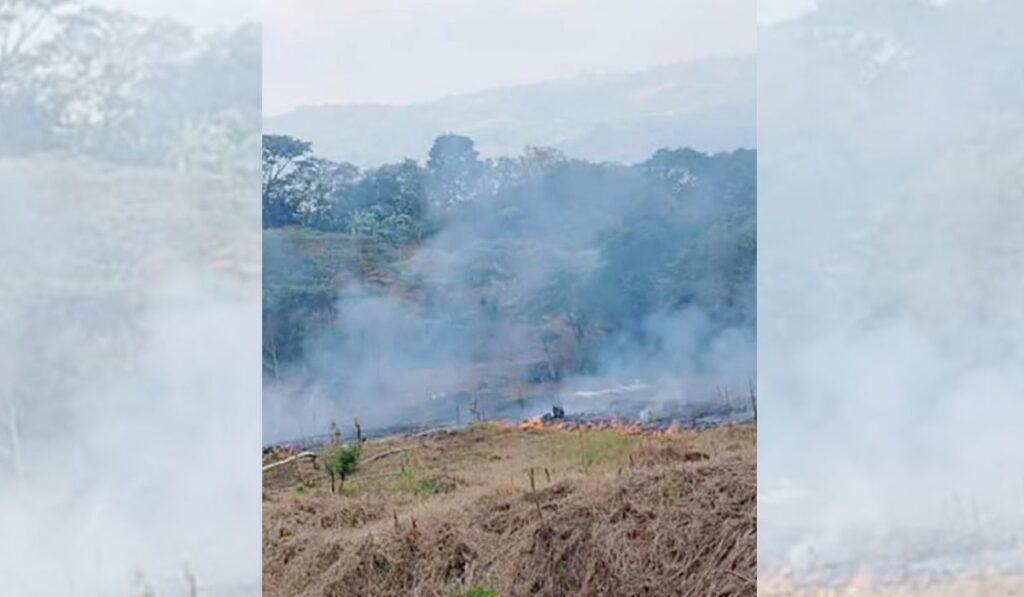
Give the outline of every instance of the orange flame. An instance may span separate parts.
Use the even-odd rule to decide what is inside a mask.
[[[530,429],[540,429],[543,425],[542,417],[538,416],[522,421],[520,425],[521,429],[525,430]]]

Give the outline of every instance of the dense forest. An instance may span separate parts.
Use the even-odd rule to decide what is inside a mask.
[[[705,360],[729,358],[752,362],[755,311],[756,215],[756,153],[745,149],[710,156],[690,149],[660,150],[644,162],[629,166],[572,159],[551,148],[529,147],[519,156],[483,158],[468,137],[448,133],[435,139],[424,165],[408,160],[366,169],[318,157],[310,143],[284,135],[263,136],[264,305],[263,357],[265,378],[290,385],[292,394],[345,397],[347,407],[383,394],[406,406],[420,394],[486,387],[522,396],[538,386],[620,370],[647,377],[708,365]],[[722,349],[722,335],[750,338]],[[748,379],[719,381],[746,385]],[[720,353],[741,350],[741,356]]]

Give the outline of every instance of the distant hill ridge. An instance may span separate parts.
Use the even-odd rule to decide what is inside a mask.
[[[686,146],[709,152],[756,146],[756,62],[752,54],[672,64],[636,72],[585,76],[520,86],[498,88],[404,106],[364,105],[300,107],[285,114],[264,118],[265,132],[295,136],[313,142],[318,155],[363,166],[373,166],[406,158],[425,159],[424,148],[440,133],[453,132],[471,136],[484,156],[516,155],[527,145],[555,146],[570,156],[591,160],[633,163],[647,159],[657,148]]]

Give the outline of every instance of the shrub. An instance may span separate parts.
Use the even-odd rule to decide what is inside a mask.
[[[345,479],[356,472],[361,454],[361,446],[358,442],[348,446],[331,446],[324,455],[324,462],[325,468],[331,480],[331,488],[332,492],[340,491],[343,487]]]
[[[413,492],[417,495],[432,495],[449,493],[455,489],[456,485],[452,480],[436,476],[426,476],[418,479],[415,483]]]

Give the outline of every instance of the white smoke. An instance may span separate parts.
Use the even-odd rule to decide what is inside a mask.
[[[256,595],[260,592],[259,401],[259,230],[257,152],[225,144],[224,130],[202,129],[197,117],[189,131],[187,152],[207,151],[204,160],[248,160],[250,175],[235,162],[214,172],[189,169],[185,159],[174,172],[153,160],[146,165],[115,163],[146,161],[127,147],[169,147],[176,123],[137,119],[143,133],[122,125],[104,146],[100,132],[79,147],[65,142],[67,130],[54,130],[53,111],[68,92],[103,91],[93,109],[98,131],[104,110],[134,112],[138,87],[47,69],[44,55],[19,56],[24,71],[5,70],[0,79],[0,108],[5,119],[20,107],[5,94],[21,89],[22,120],[2,122],[3,128],[44,142],[20,145],[7,136],[0,164],[0,476],[0,593],[17,597],[55,596],[90,597],[189,594],[193,584],[201,595]],[[219,113],[236,127],[230,133],[259,139],[258,106]],[[142,32],[147,22],[91,11],[87,16]],[[219,90],[191,83],[186,91],[198,107]],[[124,68],[151,68],[146,56]],[[7,3],[15,11],[33,9],[32,3]],[[43,32],[57,31],[57,20],[44,21]],[[157,82],[173,89],[185,81],[163,79]],[[85,23],[74,40],[89,42]],[[46,51],[74,53],[75,47],[53,47]],[[130,39],[150,48],[161,41]],[[189,75],[171,68],[168,77]],[[258,62],[238,67],[258,70]]]
[[[1007,77],[1021,67],[1019,37],[1005,25],[1024,17],[1019,3],[998,1],[937,4],[924,1],[864,2],[832,0],[805,18],[762,30],[759,67],[759,383],[763,403],[759,451],[759,488],[793,494],[791,483],[803,489],[803,505],[788,511],[763,501],[759,514],[761,562],[779,562],[775,550],[795,526],[802,529],[802,542],[824,552],[853,551],[856,533],[908,536],[921,529],[938,529],[951,536],[967,527],[990,537],[1021,526],[1024,459],[1018,428],[1024,414],[1024,313],[1018,304],[1024,290],[1024,147],[1020,141],[1023,92],[1019,77]]]

